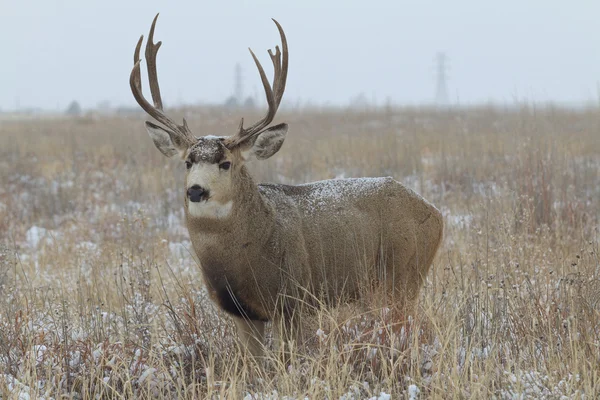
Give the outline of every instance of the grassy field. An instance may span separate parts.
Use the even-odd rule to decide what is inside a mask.
[[[442,112],[423,109],[394,109],[360,112],[343,110],[286,112],[278,120],[290,122],[290,133],[281,151],[271,159],[250,166],[260,181],[298,183],[336,177],[393,176],[435,204],[445,214],[445,240],[422,292],[418,309],[401,330],[391,328],[387,310],[364,304],[322,310],[307,320],[311,335],[286,367],[271,353],[265,375],[259,375],[248,361],[236,356],[232,323],[207,300],[182,217],[184,163],[167,160],[153,147],[139,116],[0,121],[0,398],[112,398],[353,399],[541,399],[592,399],[600,397],[600,110],[574,111],[525,107],[511,111],[487,108]],[[220,109],[182,109],[196,134],[229,134],[237,127],[238,118]]]

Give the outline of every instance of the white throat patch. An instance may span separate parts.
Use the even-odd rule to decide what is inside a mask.
[[[216,202],[218,201],[208,201],[192,202],[188,202],[188,212],[192,217],[201,218],[205,218],[218,219],[227,218],[231,212],[233,201],[229,201],[223,204]]]

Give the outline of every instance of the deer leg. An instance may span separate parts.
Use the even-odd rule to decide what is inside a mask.
[[[264,339],[265,321],[250,320],[239,317],[232,317],[236,326],[240,345],[244,351],[248,352],[255,358],[263,356],[264,352],[263,343],[264,345]]]

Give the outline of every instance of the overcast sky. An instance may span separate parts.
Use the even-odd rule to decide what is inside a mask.
[[[344,105],[361,92],[381,103],[388,98],[396,104],[416,104],[432,102],[435,92],[435,54],[443,50],[448,56],[448,90],[451,100],[467,104],[491,100],[503,103],[516,100],[551,101],[574,103],[598,101],[598,83],[600,79],[600,0],[530,0],[358,1],[350,0],[254,1],[62,0],[0,0],[0,109],[11,110],[18,106],[62,110],[74,99],[87,109],[105,101],[114,106],[135,106],[128,84],[135,44],[141,33],[146,35],[154,14],[160,12],[155,38],[164,42],[158,56],[158,69],[165,104],[221,102],[233,92],[233,72],[236,61],[242,64],[246,94],[263,93],[259,78],[247,49],[252,47],[272,76],[266,50],[279,42],[277,30],[270,18],[276,18],[284,27],[290,47],[289,79],[284,102],[306,101]]]

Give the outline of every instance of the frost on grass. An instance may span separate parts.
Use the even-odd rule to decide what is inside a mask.
[[[45,398],[52,399],[49,397],[45,397],[41,395],[34,389],[29,386],[24,384],[17,379],[12,376],[5,374],[0,374],[0,389],[3,385],[10,398],[21,400],[39,399],[40,400],[47,399]]]
[[[505,370],[504,373],[508,379],[506,386],[499,391],[498,398],[509,400],[515,399],[524,400],[547,399],[558,398],[562,400],[573,399],[587,399],[585,391],[578,388],[581,382],[580,376],[569,374],[563,378],[557,381],[551,377],[536,371],[517,371],[517,373],[511,373]]]
[[[356,176],[392,176],[441,208],[446,222],[444,244],[426,280],[415,316],[396,315],[404,324],[395,323],[390,310],[368,302],[345,305],[304,318],[306,339],[287,366],[277,357],[272,331],[268,329],[266,379],[253,376],[245,362],[235,357],[234,326],[209,300],[193,257],[182,210],[182,164],[165,162],[134,117],[101,120],[3,123],[0,150],[0,278],[0,396],[4,398],[238,398],[425,399],[429,398],[562,399],[599,398],[593,377],[598,375],[599,317],[598,211],[600,207],[598,111],[523,110],[511,112],[483,109],[436,114],[425,110],[389,110],[384,113],[319,112],[289,115],[294,123],[294,153],[284,147],[271,161],[255,164],[258,182],[304,183],[315,180],[305,209],[329,212],[349,197],[367,194],[386,181],[361,178],[348,185],[322,179]],[[227,121],[217,110],[194,110],[203,125],[191,126],[195,132],[219,132]],[[15,154],[29,154],[24,161]]]

